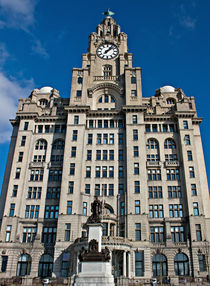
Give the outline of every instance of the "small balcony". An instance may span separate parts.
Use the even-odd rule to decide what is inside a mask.
[[[29,164],[29,168],[44,168],[45,164],[45,162],[30,162]]]
[[[119,76],[95,76],[94,79],[94,81],[110,81],[119,82],[120,78]]]
[[[165,161],[164,165],[166,166],[164,167],[179,167],[180,165],[179,161],[175,160],[177,161]]]
[[[161,162],[159,161],[147,161],[146,164],[147,167],[160,167],[161,166]]]

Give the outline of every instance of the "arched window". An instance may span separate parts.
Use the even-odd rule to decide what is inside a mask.
[[[149,139],[148,138],[146,147],[147,149],[147,161],[158,161],[160,160],[159,155],[159,144],[157,140],[155,139]]]
[[[154,277],[158,277],[162,276],[163,277],[168,275],[167,266],[167,261],[166,257],[162,254],[156,254],[153,256],[152,263],[153,271],[153,275]]]
[[[53,258],[48,254],[43,254],[41,258],[39,264],[38,276],[41,277],[51,277],[53,268]]]
[[[147,149],[159,149],[159,144],[157,140],[155,139],[148,139],[147,142]]]
[[[167,100],[167,104],[171,105],[175,104],[175,99],[173,98],[168,98]]]
[[[46,99],[40,99],[39,101],[39,105],[43,107],[47,106],[48,102],[48,100]]]
[[[175,257],[174,260],[175,274],[178,276],[189,276],[189,260],[186,254],[182,253],[178,253]]]
[[[176,144],[174,140],[170,138],[169,138],[165,140],[164,144],[164,148],[167,149],[176,149]]]
[[[46,150],[47,148],[47,141],[43,139],[39,139],[38,141],[37,139],[35,146],[35,150]]]
[[[17,268],[17,276],[23,276],[30,275],[31,267],[31,259],[30,255],[26,254],[22,254],[19,259],[18,261]]]

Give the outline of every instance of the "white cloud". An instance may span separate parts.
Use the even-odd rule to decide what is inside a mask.
[[[36,39],[35,38],[34,43],[32,47],[32,52],[40,55],[46,59],[49,57],[49,56],[46,50],[40,41],[41,40]]]
[[[34,23],[34,14],[35,8],[37,1],[35,0],[0,0],[1,16],[2,19],[0,21],[0,27],[11,27],[19,29],[20,28],[24,30],[27,30],[29,26],[33,25]]]
[[[179,22],[180,20],[180,25],[188,29],[189,29],[193,30],[195,27],[196,23],[196,19],[189,16],[182,16],[181,18],[180,16]]]
[[[29,96],[31,92],[34,87],[34,83],[33,79],[27,80],[23,80],[20,82],[14,79],[9,78],[5,76],[4,72],[0,72],[0,103],[1,101],[0,108],[0,143],[6,142],[10,140],[11,133],[12,129],[9,119],[14,118],[15,118],[18,104],[18,100],[19,98],[23,98]]]
[[[6,45],[5,44],[0,42],[0,65],[3,65],[9,56],[9,54],[6,48]]]

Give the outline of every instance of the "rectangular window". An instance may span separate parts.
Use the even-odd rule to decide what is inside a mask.
[[[45,133],[49,133],[50,131],[50,125],[45,125]]]
[[[70,241],[71,229],[71,224],[70,223],[66,223],[65,226],[65,239],[63,240],[67,241]]]
[[[165,154],[165,161],[171,161],[169,162],[173,161],[177,161],[178,160],[177,155],[178,154]]]
[[[31,219],[40,217],[39,216],[39,205],[26,205],[25,212],[25,218],[28,218],[26,219],[30,218]]]
[[[30,179],[30,181],[43,181],[43,172],[45,172],[41,169],[37,170],[31,170]]]
[[[199,211],[198,204],[199,203],[195,202],[193,204],[193,213],[196,217],[197,216],[199,215]]]
[[[150,200],[151,198],[156,199],[164,197],[162,195],[162,187],[160,186],[149,186],[148,188],[149,196]]]
[[[193,196],[197,196],[197,193],[196,184],[191,184],[192,197]]]
[[[6,272],[8,259],[8,256],[4,256],[3,254],[2,259],[1,272]]]
[[[114,196],[114,184],[109,184],[109,196]]]
[[[49,181],[60,182],[62,178],[62,170],[58,170],[54,169],[56,170],[50,170],[49,173]]]
[[[139,155],[139,151],[138,146],[134,146],[133,149],[133,155],[134,157],[138,157]]]
[[[13,185],[12,196],[12,197],[16,197],[17,196],[18,186],[19,185]]]
[[[140,214],[141,213],[140,208],[140,200],[135,200],[135,214]]]
[[[199,268],[200,272],[203,272],[207,270],[206,263],[206,259],[205,255],[201,254],[199,254],[198,257],[199,264]]]
[[[134,163],[134,174],[137,175],[139,174],[139,163]]]
[[[118,141],[119,145],[122,145],[123,143],[123,133],[119,133],[118,136]]]
[[[176,243],[179,242],[183,242],[185,241],[184,234],[184,227],[182,226],[171,226],[171,234],[172,242]]]
[[[25,243],[30,243],[34,241],[36,236],[37,230],[37,228],[35,227],[24,227],[23,230],[23,235],[22,242]]]
[[[103,196],[107,196],[107,184],[102,184],[102,194]]]
[[[102,144],[102,134],[97,134],[97,144]],[[106,144],[107,144],[107,143],[106,142]]]
[[[114,150],[109,150],[109,160],[114,160]]]
[[[131,78],[131,84],[135,84],[136,82],[136,78],[137,77],[133,76]]]
[[[108,120],[104,120],[104,128],[108,128]]]
[[[194,167],[189,167],[189,174],[190,178],[195,178],[195,176]]]
[[[191,135],[185,135],[184,137],[185,145],[191,145],[190,136]]]
[[[138,140],[138,131],[139,130],[135,129],[133,131],[133,140],[136,141]]]
[[[136,97],[137,95],[137,91],[135,90],[131,90],[131,95],[132,97]]]
[[[109,134],[109,144],[114,144],[114,134]]]
[[[100,172],[101,168],[100,166],[96,166],[95,176],[96,178],[100,178],[100,176],[101,170]]]
[[[88,134],[88,144],[92,145],[92,142],[93,134]]]
[[[71,194],[73,194],[74,190],[74,181],[69,181],[68,193]]]
[[[89,124],[89,128],[94,128],[94,121],[93,120],[89,120],[88,122]]]
[[[108,167],[104,166],[102,168],[102,176],[103,178],[107,178],[107,168]]]
[[[140,277],[144,276],[144,251],[137,251],[139,252],[135,252],[135,275],[136,277]]]
[[[189,128],[188,125],[188,121],[185,121],[184,119],[183,124],[184,129],[188,129]]]
[[[76,96],[79,97],[83,96],[82,95],[82,91],[81,90],[77,90],[76,92]]]
[[[22,136],[21,140],[21,144],[19,145],[24,146],[25,146],[26,138],[26,136]]]
[[[118,178],[123,178],[124,176],[124,167],[123,166],[119,166],[119,171],[117,172],[119,172],[118,176],[120,177]]]
[[[157,227],[150,227],[151,242],[154,243],[159,243],[164,242],[164,227],[160,226],[155,226]]]
[[[23,152],[19,152],[18,161],[18,162],[22,162],[23,158]]]
[[[187,151],[187,153],[188,161],[192,161],[193,159],[192,155],[192,151]]]
[[[96,150],[96,160],[101,160],[101,150]]]
[[[6,232],[6,236],[5,240],[6,242],[10,242],[11,236],[12,226],[11,225],[7,225]]]
[[[86,216],[87,216],[87,202],[83,202],[83,215]]]
[[[60,133],[60,125],[55,125],[55,133]]]
[[[43,227],[42,236],[42,243],[55,243],[56,239],[57,229],[56,227]]]
[[[95,196],[100,196],[100,184],[96,184],[95,187]]]
[[[138,122],[137,115],[133,115],[132,118],[132,122],[133,124],[137,124]]]
[[[73,130],[72,141],[77,141],[78,130]]]
[[[201,226],[200,224],[196,224],[195,226],[196,232],[196,237],[197,241],[202,241],[202,237]]]
[[[67,215],[71,215],[72,213],[72,201],[67,201]]]
[[[47,190],[47,199],[58,199],[60,198],[60,194],[61,188],[59,187],[48,187]]]
[[[108,152],[107,150],[103,150],[103,160],[107,160],[108,158],[108,154],[107,156]]]
[[[86,178],[90,178],[91,176],[91,167],[90,166],[86,166]]]
[[[89,196],[90,192],[90,184],[85,184],[85,194],[88,194]]]
[[[149,205],[149,217],[152,218],[163,218],[164,216],[163,209],[163,205]]]
[[[135,232],[136,236],[136,241],[141,241],[141,224],[139,223],[137,223],[135,224],[136,228]]]
[[[74,124],[77,125],[79,124],[79,116],[75,115],[74,118]]]
[[[152,124],[152,132],[157,132],[157,124]]]
[[[98,120],[98,128],[102,128],[102,120]]]
[[[71,157],[76,157],[76,147],[72,147],[71,150]]]
[[[110,178],[114,178],[114,167],[113,166],[109,166],[109,176]]]
[[[183,205],[181,204],[170,204],[169,207],[169,214],[171,218],[183,217]]]
[[[134,193],[140,193],[140,181],[135,181],[134,184]]]
[[[168,197],[171,198],[180,198],[182,197],[181,190],[181,186],[168,186]]]
[[[75,165],[76,164],[72,163],[70,165],[70,175],[75,175]]]
[[[11,203],[10,206],[9,216],[12,217],[14,216],[15,208],[15,204],[13,203]]]
[[[160,181],[161,179],[161,170],[159,169],[148,169],[148,179],[149,181],[153,180],[156,181]]]
[[[123,193],[124,195],[124,184],[119,184],[118,189],[118,193],[122,195]]]
[[[92,159],[92,150],[87,150],[87,161],[91,161]]]
[[[150,132],[150,124],[146,124],[145,127],[145,132]]]
[[[168,125],[167,124],[163,124],[162,126],[162,130],[163,132],[167,132],[168,130]]]
[[[42,133],[43,131],[43,125],[38,125],[38,133]]]
[[[16,168],[15,179],[19,179],[20,177],[21,168]]]
[[[28,190],[28,194],[27,198],[30,199],[40,199],[41,197],[42,187],[29,187]]]
[[[120,214],[121,216],[125,215],[125,202],[123,201],[124,202],[120,202]]]
[[[167,176],[167,180],[171,180],[169,181],[174,180],[180,180],[180,174],[179,169],[167,169],[166,172]]]
[[[119,149],[118,157],[119,161],[122,161],[123,159],[123,149]]]
[[[56,219],[58,218],[59,206],[57,205],[46,205],[45,207],[45,211],[44,218],[51,219]]]

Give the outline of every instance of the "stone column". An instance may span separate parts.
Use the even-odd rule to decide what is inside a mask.
[[[132,253],[128,252],[128,278],[132,277],[131,276],[131,254]]]
[[[123,276],[126,277],[126,251],[124,251],[123,254]]]

